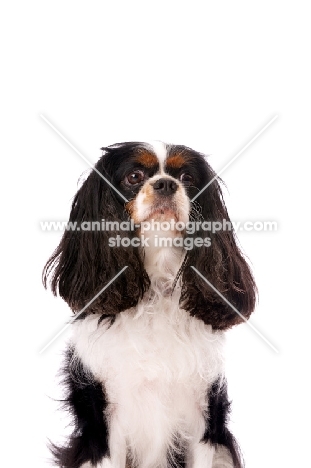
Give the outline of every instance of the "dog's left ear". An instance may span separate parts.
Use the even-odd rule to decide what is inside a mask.
[[[233,230],[227,229],[213,232],[200,230],[196,232],[195,237],[210,237],[210,246],[195,247],[188,252],[182,276],[182,285],[181,306],[192,315],[211,325],[214,329],[223,330],[231,327],[248,319],[255,307],[257,291],[254,279],[249,266],[239,248]],[[195,201],[196,205],[200,205],[201,213],[204,221],[219,222],[223,225],[224,221],[231,224],[224,202],[219,182],[216,177],[203,193]],[[207,179],[211,180],[216,176],[213,170],[207,165]],[[196,269],[207,281],[202,278],[192,267]]]

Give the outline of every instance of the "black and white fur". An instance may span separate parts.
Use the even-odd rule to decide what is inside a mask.
[[[61,295],[77,313],[124,267],[128,268],[73,323],[71,341],[67,351],[64,369],[64,381],[67,393],[65,406],[72,413],[74,428],[71,436],[64,446],[51,446],[57,466],[68,468],[162,468],[171,467],[204,468],[241,468],[243,464],[238,445],[227,426],[230,406],[228,399],[224,374],[224,331],[243,320],[193,270],[192,265],[247,319],[254,309],[256,288],[251,272],[237,245],[232,231],[209,232],[211,246],[202,246],[187,250],[182,247],[156,247],[153,236],[185,237],[186,233],[178,231],[143,233],[152,239],[148,247],[108,247],[112,232],[66,231],[59,246],[44,268],[44,283],[50,279],[53,292]],[[127,202],[95,171],[91,173],[74,198],[69,221],[134,220],[136,225],[146,220],[209,221],[229,220],[217,177],[192,204],[191,200],[215,175],[203,155],[187,147],[156,142],[152,144],[134,142],[117,144],[103,149],[103,154],[95,168],[122,193]],[[117,232],[122,236],[143,236],[138,227],[136,232]],[[206,237],[206,231],[193,233],[193,238]]]

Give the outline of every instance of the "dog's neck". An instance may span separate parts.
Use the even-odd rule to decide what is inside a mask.
[[[145,247],[142,254],[143,254],[144,267],[151,281],[151,286],[162,291],[164,295],[170,294],[176,278],[184,260],[186,253],[183,247],[162,247],[149,243],[149,247]]]

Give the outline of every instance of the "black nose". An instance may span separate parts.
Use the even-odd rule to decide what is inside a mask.
[[[167,178],[161,178],[156,181],[153,185],[154,190],[156,190],[159,195],[163,195],[166,196],[171,195],[176,192],[177,188],[177,184],[171,179]]]

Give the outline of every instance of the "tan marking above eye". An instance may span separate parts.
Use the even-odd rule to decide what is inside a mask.
[[[181,153],[173,155],[172,156],[168,158],[166,162],[166,166],[169,168],[179,169],[180,168],[185,164],[185,160]]]
[[[139,153],[135,159],[135,162],[140,164],[144,166],[145,167],[150,168],[158,165],[158,161],[157,157],[153,154],[148,152],[149,151],[141,151],[143,152],[139,152]]]

